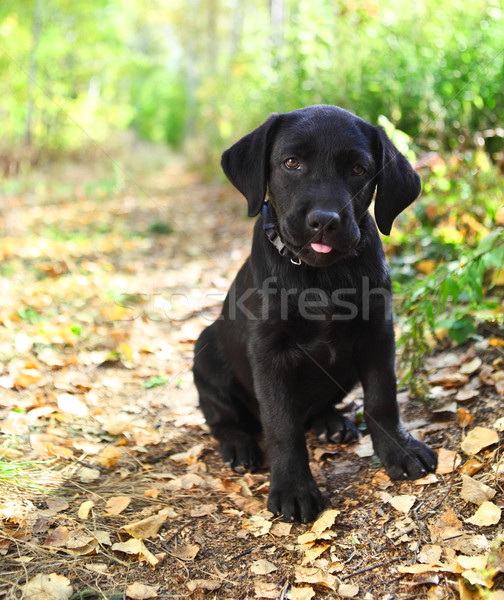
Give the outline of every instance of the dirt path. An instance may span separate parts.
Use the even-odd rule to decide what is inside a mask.
[[[312,469],[331,509],[314,527],[277,523],[265,509],[269,471],[239,476],[223,466],[199,412],[190,370],[194,339],[205,325],[217,317],[225,291],[248,252],[251,226],[239,195],[223,184],[204,184],[175,159],[143,172],[148,156],[139,154],[114,171],[110,164],[85,168],[79,165],[33,173],[27,181],[6,181],[1,219],[0,338],[0,447],[2,499],[0,503],[0,598],[221,598],[481,598],[480,590],[503,588],[500,517],[502,476],[497,418],[502,416],[503,351],[498,339],[491,336],[461,351],[441,354],[429,362],[431,383],[437,394],[436,413],[401,398],[405,418],[417,434],[441,451],[442,472],[421,482],[392,483],[370,455],[366,439],[352,446],[323,445],[309,436]],[[357,390],[346,403],[347,410],[358,416],[362,400]],[[475,446],[462,452],[460,444],[477,425]],[[468,522],[480,505],[485,513]]]

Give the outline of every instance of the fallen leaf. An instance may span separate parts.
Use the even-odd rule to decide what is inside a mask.
[[[299,583],[307,583],[317,585],[322,585],[334,591],[338,590],[338,586],[336,577],[316,567],[306,567],[297,565],[295,568],[295,581]]]
[[[359,592],[359,586],[354,584],[341,584],[338,589],[338,593],[341,597],[346,598],[354,598]]]
[[[442,448],[438,449],[438,464],[436,470],[436,474],[442,475],[447,474],[452,472],[459,466],[461,462],[461,458],[456,452]]]
[[[83,520],[87,519],[91,510],[95,505],[94,501],[89,500],[81,503],[78,510],[78,518]]]
[[[499,439],[498,433],[493,429],[482,427],[475,427],[464,439],[461,444],[461,448],[464,453],[471,455],[476,454],[488,446],[498,443]]]
[[[44,546],[52,547],[57,548],[66,546],[70,537],[70,532],[68,528],[64,526],[59,526],[49,532],[48,536],[44,542]]]
[[[479,507],[474,515],[466,520],[466,522],[479,526],[485,526],[496,525],[500,521],[501,515],[501,509],[493,503],[488,501],[484,501]]]
[[[424,545],[419,553],[417,558],[420,563],[427,564],[437,563],[440,560],[442,552],[442,547],[439,545]]]
[[[430,485],[438,482],[438,479],[435,473],[429,473],[424,477],[419,479],[412,482],[414,485],[419,486]]]
[[[99,463],[107,468],[111,468],[111,467],[115,466],[120,458],[120,453],[118,449],[112,446],[106,446],[100,454],[98,458]]]
[[[134,538],[132,538],[125,542],[116,543],[112,545],[112,551],[120,551],[129,554],[138,555],[142,558],[148,562],[153,566],[157,566],[159,564],[159,560],[146,548],[142,540],[138,540]]]
[[[289,591],[287,597],[291,600],[311,600],[315,595],[314,590],[310,587],[301,587],[303,588],[292,586]],[[278,589],[277,591],[277,595],[273,597],[278,598]]]
[[[242,523],[242,529],[251,533],[256,537],[268,534],[273,524],[271,520],[265,517],[261,512],[246,519]],[[273,513],[267,513],[272,516],[269,518],[273,518]]]
[[[196,544],[190,544],[188,545],[180,545],[176,547],[172,552],[172,556],[173,556],[181,560],[188,561],[194,560],[195,557],[199,551],[201,547]]]
[[[361,438],[357,443],[352,445],[351,448],[354,453],[361,458],[373,457],[374,453],[374,450],[370,434]]]
[[[200,504],[197,508],[190,510],[190,517],[199,517],[206,516],[213,513],[217,512],[218,509],[216,504]]]
[[[324,532],[332,527],[337,517],[341,511],[334,509],[330,509],[323,512],[321,516],[312,524],[311,530],[316,536],[320,536]]]
[[[485,484],[466,475],[462,475],[462,486],[460,495],[465,501],[480,505],[484,502],[490,500],[495,496],[496,492],[493,488]]]
[[[398,495],[397,496],[391,497],[388,501],[390,505],[400,512],[407,515],[415,503],[417,499],[414,495]]]
[[[125,531],[135,538],[144,540],[145,539],[154,538],[168,517],[173,518],[177,516],[174,510],[170,508],[165,508],[154,515],[138,521],[133,522],[121,527],[121,529]]]
[[[304,557],[301,564],[304,566],[311,563],[317,559],[329,548],[331,544],[327,542],[323,542],[316,545],[306,547],[302,549],[304,553]]]
[[[257,575],[265,575],[277,570],[277,567],[272,563],[264,559],[260,559],[252,563],[250,567],[251,572]]]
[[[255,598],[264,598],[274,600],[278,599],[279,595],[278,585],[273,582],[255,581],[254,586]]]
[[[64,576],[53,573],[48,575],[44,574],[38,574],[33,578],[21,587],[23,593],[23,597],[32,600],[68,600],[73,593],[73,589],[68,579]]]
[[[200,457],[206,445],[202,444],[197,444],[186,451],[181,453],[174,454],[169,457],[171,461],[178,462],[185,462],[190,464],[197,461],[196,460]]]
[[[481,555],[473,556],[469,556],[461,555],[457,556],[457,561],[464,570],[474,569],[479,570],[486,568],[489,554],[487,553]]]
[[[60,394],[57,398],[58,408],[63,412],[74,415],[80,417],[86,417],[88,414],[88,410],[87,406],[84,401],[76,396],[71,394],[66,393],[64,394]]]
[[[199,579],[194,579],[196,580],[191,580],[186,583],[186,585],[191,592],[193,592],[197,589],[200,589],[210,591],[215,591],[221,587],[221,583],[215,580]]]
[[[125,592],[126,596],[135,600],[146,600],[152,598],[156,598],[157,594],[158,586],[151,586],[136,582],[127,586]]]
[[[270,533],[278,537],[282,537],[290,535],[292,527],[292,523],[281,522],[279,521],[273,524],[270,530]]]
[[[107,501],[106,506],[106,513],[110,515],[117,515],[124,511],[131,502],[131,498],[127,496],[118,496],[116,497],[112,497]]]
[[[472,424],[474,420],[474,416],[468,411],[464,407],[460,407],[457,411],[457,416],[456,420],[458,425],[463,428],[465,428]]]
[[[475,373],[482,365],[482,360],[478,357],[472,358],[472,360],[461,365],[458,372],[468,375]]]
[[[442,385],[445,387],[458,387],[464,385],[469,382],[469,377],[461,373],[454,371],[453,368],[447,367],[449,368],[442,369],[435,373],[429,376],[428,380],[431,385]]]
[[[479,397],[480,393],[478,390],[473,390],[463,389],[458,391],[454,399],[458,402],[468,402],[474,400]]]
[[[478,472],[483,468],[484,464],[479,461],[474,457],[470,457],[464,464],[460,469],[460,473],[464,475],[470,476],[470,477]]]

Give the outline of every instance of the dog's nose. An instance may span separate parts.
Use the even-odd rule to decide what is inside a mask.
[[[313,210],[307,214],[306,220],[308,227],[314,231],[317,231],[326,229],[333,230],[338,228],[341,220],[339,214],[335,212],[323,210]]]

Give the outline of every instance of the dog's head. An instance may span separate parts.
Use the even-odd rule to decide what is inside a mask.
[[[263,124],[225,151],[222,157],[222,167],[229,180],[247,199],[249,216],[258,215],[268,192],[273,215],[281,236],[288,249],[308,265],[321,267],[327,266],[348,255],[358,246],[360,239],[359,223],[369,207],[376,189],[375,216],[378,227],[383,234],[389,234],[393,221],[420,193],[420,179],[407,160],[391,142],[382,128],[373,126],[349,112],[335,106],[318,105],[284,113],[271,115]]]

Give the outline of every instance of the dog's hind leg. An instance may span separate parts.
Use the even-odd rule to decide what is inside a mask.
[[[262,461],[262,454],[255,437],[260,431],[260,422],[247,408],[243,399],[246,393],[236,380],[222,355],[214,324],[203,331],[196,343],[193,373],[195,384],[198,390],[200,407],[213,435],[219,443],[223,461],[237,472],[254,471],[259,467]]]

